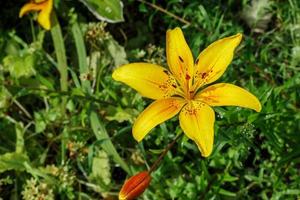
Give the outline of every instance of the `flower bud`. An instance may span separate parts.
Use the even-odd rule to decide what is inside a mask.
[[[119,194],[119,200],[131,200],[141,195],[149,185],[151,180],[151,178],[148,172],[149,171],[143,171],[131,177],[127,180],[125,182],[121,189],[121,190]]]

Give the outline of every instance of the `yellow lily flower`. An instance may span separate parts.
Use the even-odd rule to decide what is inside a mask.
[[[31,0],[31,1],[23,6],[20,11],[19,16],[20,18],[24,16],[27,13],[31,11],[40,11],[37,18],[38,22],[44,29],[49,30],[50,30],[51,26],[51,22],[50,20],[51,14],[53,7],[53,0]]]
[[[180,28],[167,31],[166,46],[167,61],[170,71],[158,65],[146,63],[134,63],[125,65],[118,68],[112,74],[113,79],[123,82],[138,91],[141,95],[155,100],[137,118],[133,126],[133,137],[139,142],[143,139],[150,130],[159,124],[173,117],[180,112],[179,117],[180,125],[186,136],[194,141],[197,145],[203,157],[208,157],[212,152],[214,136],[214,125],[215,117],[214,110],[210,107],[219,106],[238,106],[253,109],[259,113],[261,109],[261,105],[258,99],[252,94],[244,89],[234,85],[226,83],[219,83],[209,86],[202,90],[198,90],[203,86],[211,83],[217,80],[223,74],[233,58],[234,50],[239,44],[242,38],[242,34],[238,34],[218,40],[210,45],[204,51],[203,50],[195,61],[195,63],[190,49],[187,44],[183,34]]]

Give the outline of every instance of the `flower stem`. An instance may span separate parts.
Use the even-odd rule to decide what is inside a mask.
[[[174,140],[170,143],[168,145],[160,155],[158,159],[155,161],[151,167],[148,172],[150,174],[157,169],[157,168],[161,161],[167,153],[172,147],[176,142],[182,135],[183,134],[178,134]]]

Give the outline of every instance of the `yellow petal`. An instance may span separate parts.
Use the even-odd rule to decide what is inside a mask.
[[[53,9],[53,0],[47,0],[37,3],[33,3],[35,2],[28,3],[23,6],[20,11],[19,16],[20,17],[24,16],[27,13],[31,11],[40,11],[40,12],[37,19],[40,25],[47,30],[49,30],[51,27],[51,21],[50,21],[52,9]]]
[[[41,3],[48,0],[33,0],[35,4],[36,3]]]
[[[19,15],[20,18],[24,16],[27,13],[31,11],[38,11],[43,9],[44,5],[43,3],[35,4],[37,3],[28,3],[24,5],[21,9]]]
[[[211,106],[238,106],[253,109],[258,112],[260,112],[261,108],[261,106],[260,102],[254,95],[242,88],[231,84],[223,83],[218,83],[220,84],[215,84],[208,87],[198,93],[195,97],[195,99],[199,100],[206,103]]]
[[[208,46],[205,50],[201,52],[195,62],[195,77],[194,75],[195,82],[195,86],[194,90],[197,90],[201,86],[213,82],[222,76],[228,66],[232,60],[234,53],[235,48],[238,46],[242,38],[242,34],[239,33],[233,36],[224,38],[217,41]]]
[[[139,115],[134,124],[133,129],[133,137],[139,142],[142,140],[151,129],[176,115],[181,109],[184,106],[185,102],[183,99],[179,98],[169,98],[167,99],[156,100],[151,104]]]
[[[174,78],[169,71],[164,68],[157,65],[146,63],[134,63],[125,65],[119,67],[113,72],[112,76],[114,80],[120,81],[128,85],[136,90],[143,96],[153,99],[160,99],[169,97],[175,94],[175,92],[178,88],[177,84]]]
[[[166,36],[166,49],[167,59],[168,65],[171,71],[174,75],[176,79],[184,85],[185,85],[186,80],[191,82],[193,77],[193,69],[194,65],[193,56],[189,47],[180,28],[176,27],[178,28],[176,28],[172,30],[168,30]]]
[[[190,101],[182,110],[179,115],[180,125],[186,135],[196,143],[203,157],[208,157],[211,153],[213,148],[214,134],[214,127],[215,115],[213,109],[207,105],[203,103],[196,101]]]
[[[40,12],[38,16],[38,21],[39,23],[44,29],[49,30],[50,30],[51,26],[51,14],[53,6],[53,0],[50,0],[46,1],[40,4],[44,4],[44,6],[42,10]]]

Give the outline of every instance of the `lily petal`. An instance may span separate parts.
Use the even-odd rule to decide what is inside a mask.
[[[49,30],[50,30],[51,26],[51,14],[53,6],[53,0],[48,0],[42,3],[46,4],[45,5],[43,9],[41,11],[38,16],[38,21],[39,23],[44,29]]]
[[[214,134],[214,127],[215,115],[213,109],[207,105],[203,103],[196,101],[190,101],[182,110],[179,115],[180,125],[186,135],[196,143],[203,157],[208,157],[211,153],[213,148]]]
[[[37,3],[31,2],[24,5],[21,9],[19,15],[19,17],[23,17],[26,14],[31,11],[40,11],[40,12],[37,19],[40,25],[47,30],[48,30],[52,27],[51,26],[50,18],[53,7],[53,0],[48,0]]]
[[[176,115],[186,103],[184,99],[178,98],[168,98],[166,99],[156,100],[145,109],[138,117],[135,122],[133,126],[133,137],[139,142],[142,140],[151,129]]]
[[[196,90],[204,84],[208,84],[215,81],[220,77],[221,77],[232,60],[234,53],[235,48],[238,46],[242,38],[242,34],[239,33],[233,36],[224,38],[217,41],[208,46],[205,50],[202,51],[198,57],[195,62],[195,73],[194,78],[195,82],[195,86],[194,90]]]
[[[174,75],[176,79],[184,85],[186,81],[191,82],[191,81],[193,77],[193,67],[194,65],[193,56],[189,47],[185,39],[181,29],[177,27],[178,28],[176,28],[172,30],[168,30],[166,34],[166,49],[167,59],[168,65],[171,71]]]
[[[211,106],[238,106],[252,109],[258,112],[262,111],[261,110],[261,105],[259,100],[252,94],[246,90],[240,87],[236,86],[232,84],[224,83],[219,83],[210,86],[199,92],[195,97],[195,99],[196,99],[207,104]]]
[[[175,94],[175,91],[179,89],[177,85],[176,81],[169,71],[164,68],[157,65],[146,63],[133,63],[131,64],[123,65],[115,70],[112,75],[113,79],[120,81],[128,85],[136,90],[143,96],[153,99],[158,99],[167,98]]]
[[[21,18],[22,17],[26,14],[31,11],[39,11],[43,9],[44,7],[44,2],[42,3],[38,3],[40,4],[34,3],[28,3],[24,5],[21,9],[19,13],[19,17]]]

